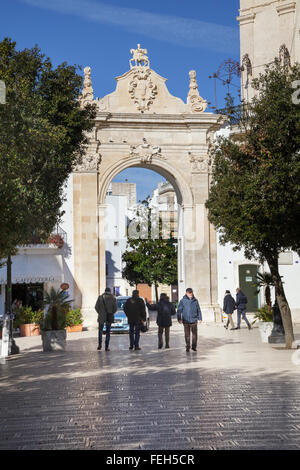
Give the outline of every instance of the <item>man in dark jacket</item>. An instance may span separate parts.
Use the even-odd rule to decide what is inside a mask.
[[[102,346],[102,339],[104,324],[106,324],[106,329],[105,350],[110,352],[109,346],[111,325],[114,321],[114,314],[117,310],[117,302],[115,296],[111,294],[111,289],[106,287],[105,293],[99,296],[96,303],[95,308],[98,314],[99,333],[98,334],[98,350],[101,350]]]
[[[233,321],[232,316],[233,313],[236,308],[236,304],[234,299],[231,295],[230,291],[226,290],[224,299],[223,304],[223,310],[224,312],[228,317],[225,327],[227,330],[230,323],[231,326],[231,330],[235,329],[235,326]]]
[[[198,301],[194,296],[193,291],[191,288],[186,289],[186,294],[181,300],[178,306],[177,313],[177,318],[179,323],[183,323],[184,327],[186,347],[186,351],[189,352],[190,348],[190,336],[192,332],[192,350],[196,351],[197,345],[197,325],[198,321],[202,323],[202,315],[200,307]]]
[[[132,297],[127,300],[124,306],[124,311],[128,319],[129,327],[130,346],[129,349],[132,350],[135,348],[135,350],[142,350],[139,346],[140,330],[141,326],[141,322],[146,321],[146,311],[145,304],[143,299],[139,297],[139,291],[135,289],[132,293]]]
[[[246,316],[247,303],[248,301],[246,296],[239,287],[236,290],[236,295],[237,315],[237,327],[234,329],[240,329],[241,317],[243,318],[247,325],[249,330],[251,330],[251,326]]]
[[[174,306],[169,300],[168,296],[164,293],[160,294],[160,298],[159,303],[150,305],[146,298],[147,307],[151,310],[156,310],[157,312],[158,337],[158,347],[160,350],[163,346],[163,333],[165,330],[165,348],[169,348],[170,330],[171,325],[172,327],[172,315],[176,315],[176,311]]]

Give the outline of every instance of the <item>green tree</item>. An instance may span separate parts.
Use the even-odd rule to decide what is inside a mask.
[[[82,85],[82,77],[77,72],[77,67],[63,63],[54,68],[49,58],[45,57],[38,47],[17,51],[15,42],[7,38],[0,42],[0,80],[4,80],[6,87],[6,103],[0,106],[0,259],[16,253],[17,246],[31,242],[33,235],[47,238],[62,215],[61,207],[64,199],[64,185],[75,164],[79,162],[84,153],[86,142],[86,132],[92,128],[95,111],[93,104],[81,109],[78,99]]]
[[[268,263],[275,287],[276,296],[281,313],[286,337],[286,347],[290,348],[294,339],[291,313],[284,289],[284,285],[279,272],[278,260],[280,252],[284,250],[293,250],[300,253],[300,166],[300,106],[291,98],[295,93],[294,82],[300,79],[300,65],[296,64],[289,71],[276,60],[252,83],[257,94],[250,104],[243,106],[244,111],[237,131],[229,138],[221,138],[211,147],[212,167],[212,181],[209,198],[206,204],[209,211],[209,219],[220,233],[221,243],[233,243],[235,251],[243,249],[247,259],[255,258]]]
[[[168,238],[166,239],[162,238],[162,224],[158,212],[149,207],[149,199],[146,199],[137,211],[136,226],[138,236],[134,238],[132,237],[128,239],[128,249],[122,254],[122,259],[125,264],[122,274],[123,278],[126,278],[131,285],[136,285],[139,283],[145,283],[150,286],[155,285],[156,301],[158,301],[158,284],[160,283],[169,285],[174,284],[177,280],[177,252],[175,244],[176,239]]]

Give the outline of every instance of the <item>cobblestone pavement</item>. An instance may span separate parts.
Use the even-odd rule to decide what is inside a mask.
[[[128,335],[112,335],[110,352],[97,351],[97,331],[68,334],[68,350],[64,352],[42,353],[40,337],[20,338],[15,339],[22,351],[20,355],[9,358],[5,365],[0,365],[0,397],[1,401],[0,420],[0,449],[153,449],[300,449],[300,390],[299,385],[300,361],[292,361],[292,351],[261,343],[258,330],[225,331],[222,325],[199,325],[198,352],[185,353],[182,326],[175,324],[171,333],[171,349],[158,350],[156,325],[152,324],[150,332],[142,335],[141,342],[142,351],[128,351]]]

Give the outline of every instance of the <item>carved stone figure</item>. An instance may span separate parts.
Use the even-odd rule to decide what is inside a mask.
[[[142,112],[149,109],[150,106],[155,98],[157,94],[157,86],[152,82],[151,77],[151,72],[149,68],[145,70],[137,70],[134,74],[132,79],[129,83],[128,90],[131,98],[137,106],[137,109]]]
[[[242,66],[241,70],[243,71],[246,70],[247,76],[252,76],[252,64],[248,54],[245,54],[242,59]]]
[[[138,156],[140,159],[141,163],[151,163],[153,157],[157,157],[162,159],[166,159],[165,158],[161,153],[161,148],[158,146],[153,146],[148,143],[146,139],[147,138],[143,138],[143,143],[137,146],[130,145],[130,155],[131,157]]]
[[[283,44],[280,46],[279,53],[279,58],[282,66],[288,68],[291,66],[290,54],[288,49],[285,44]]]
[[[142,49],[138,43],[137,48],[138,49],[131,49],[130,52],[134,56],[129,60],[130,68],[141,66],[139,67],[150,67],[150,62],[146,54],[147,54],[147,49]],[[132,62],[135,62],[135,65],[132,65]]]
[[[190,78],[189,93],[188,91],[187,104],[189,105],[191,113],[192,112],[204,112],[207,107],[207,101],[202,98],[199,94],[197,81],[196,78],[196,71],[192,70],[189,73]]]

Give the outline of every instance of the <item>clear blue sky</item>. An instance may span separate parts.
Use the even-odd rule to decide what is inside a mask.
[[[18,49],[29,48],[37,44],[46,55],[50,57],[55,65],[65,61],[83,66],[91,65],[93,85],[95,96],[101,97],[115,90],[115,77],[124,73],[129,69],[130,48],[135,48],[138,42],[147,49],[152,68],[159,74],[168,79],[167,84],[170,93],[186,100],[189,81],[188,71],[192,69],[196,69],[200,95],[215,105],[213,80],[207,77],[217,71],[221,63],[228,58],[239,60],[239,31],[236,19],[238,15],[239,0],[154,0],[150,1],[124,0],[0,0],[0,38],[9,37],[16,41]],[[162,178],[158,175],[150,177],[150,172],[138,173],[134,170],[126,170],[126,175],[118,175],[117,179],[122,181],[126,177],[131,181],[139,175],[144,174],[143,181],[138,187],[138,198],[144,198]],[[218,107],[222,107],[226,88],[219,82],[217,83]]]

